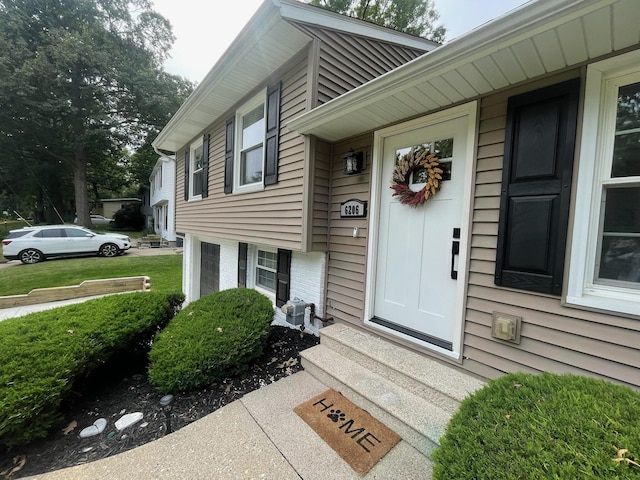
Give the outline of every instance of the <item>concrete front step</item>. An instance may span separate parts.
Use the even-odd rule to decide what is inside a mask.
[[[355,329],[343,324],[337,324],[321,329],[321,340],[322,344],[409,391],[431,402],[448,412],[455,413],[461,401],[469,395],[484,386],[484,382],[455,368],[418,354],[406,348],[401,347],[383,339]]]
[[[359,365],[355,362],[321,344],[301,352],[302,364],[306,371],[322,382],[339,392],[388,426],[420,452],[429,457],[436,446],[450,418],[451,414],[426,400],[406,390],[389,380]]]
[[[321,329],[321,344],[301,352],[302,364],[307,371],[322,382],[338,391],[398,433],[401,437],[424,455],[429,456],[438,443],[449,420],[463,398],[484,385],[481,381],[452,368],[366,333],[355,330],[345,325],[337,324]]]

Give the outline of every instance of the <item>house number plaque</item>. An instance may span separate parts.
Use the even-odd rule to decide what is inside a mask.
[[[364,201],[356,199],[351,199],[341,204],[340,215],[341,218],[366,218],[367,212],[367,201]]]

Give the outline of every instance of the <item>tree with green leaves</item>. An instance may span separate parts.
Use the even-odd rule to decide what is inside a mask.
[[[346,15],[387,27],[413,35],[420,36],[438,42],[444,42],[446,30],[443,25],[436,25],[439,15],[435,8],[434,0],[312,0],[310,4]]]
[[[36,170],[56,171],[59,186],[72,177],[73,201],[79,223],[90,226],[89,191],[98,194],[100,187],[117,188],[118,172],[122,178],[128,159],[126,151],[141,146],[151,131],[161,128],[194,87],[187,80],[165,73],[162,66],[174,39],[169,21],[153,10],[149,0],[0,0],[0,148],[7,161],[0,174],[12,177],[32,176],[25,166],[33,170],[37,190],[47,192],[42,185],[43,179]]]

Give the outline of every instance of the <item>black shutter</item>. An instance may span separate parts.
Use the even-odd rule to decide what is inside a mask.
[[[201,242],[201,261],[200,284],[200,297],[219,291],[220,265],[220,245]]]
[[[185,154],[184,183],[184,200],[187,201],[189,200],[189,179],[190,171],[189,173],[190,152],[188,148],[185,150]]]
[[[286,303],[289,299],[290,289],[290,281],[291,259],[292,252],[289,250],[278,249],[277,262],[277,275],[276,298],[276,306],[280,307]]]
[[[266,119],[265,151],[264,186],[278,183],[278,163],[280,116],[281,81],[268,88],[267,92]]]
[[[210,134],[203,134],[203,168],[201,180],[202,180],[202,194],[201,192],[202,199],[208,197],[208,189],[209,167],[209,152]]]
[[[569,212],[569,206],[576,131],[579,84],[578,79],[510,98],[508,105],[504,165],[503,172],[495,279],[497,285],[556,295],[561,295]]]
[[[246,287],[247,273],[247,256],[248,244],[240,242],[238,250],[238,287]]]
[[[233,116],[226,121],[225,138],[225,160],[224,183],[224,194],[233,193],[233,177],[234,155],[234,141],[235,121],[235,117]]]

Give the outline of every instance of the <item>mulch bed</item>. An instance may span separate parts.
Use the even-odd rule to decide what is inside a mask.
[[[122,358],[117,366],[109,365],[109,369],[96,376],[101,381],[86,385],[82,392],[76,392],[71,400],[65,405],[63,429],[52,432],[48,438],[0,452],[0,479],[15,479],[94,461],[117,454],[167,435],[167,412],[163,410],[159,402],[164,394],[158,392],[149,384],[146,376],[144,358]],[[299,352],[320,342],[318,337],[285,327],[273,327],[262,356],[254,362],[248,372],[211,385],[205,389],[182,394],[176,394],[170,408],[170,430],[175,431],[193,422],[252,391],[260,388],[301,370]],[[144,417],[142,421],[120,432],[116,431],[114,424],[123,414],[142,411]],[[79,437],[80,431],[101,417],[108,420],[108,426],[102,434],[84,439]]]

